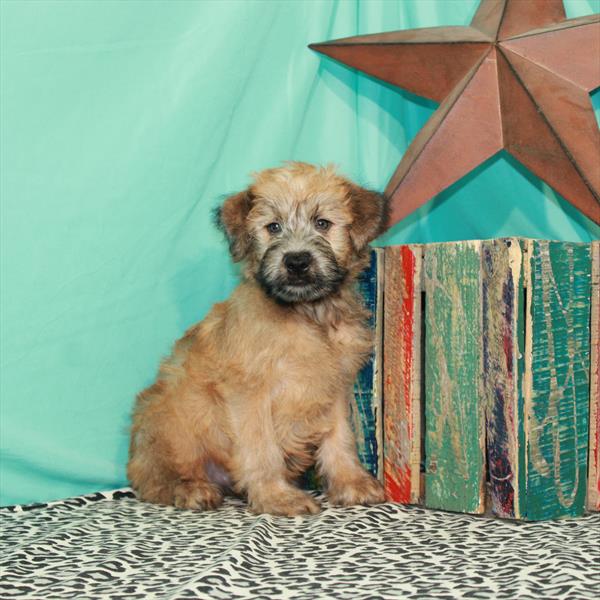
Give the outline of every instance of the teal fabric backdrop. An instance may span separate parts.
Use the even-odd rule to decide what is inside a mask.
[[[1,482],[2,504],[50,499],[124,485],[129,416],[135,393],[151,382],[158,363],[176,337],[233,289],[237,277],[220,236],[211,226],[210,211],[224,194],[245,187],[249,173],[290,159],[334,163],[359,182],[382,189],[412,138],[434,110],[433,104],[360,75],[308,51],[307,43],[352,35],[406,28],[469,23],[477,0],[329,1],[2,1],[1,5],[1,331]],[[514,235],[576,240],[599,238],[600,230],[506,156],[499,156],[453,186],[384,236],[382,243],[419,242]],[[569,17],[600,11],[599,0],[565,0]]]

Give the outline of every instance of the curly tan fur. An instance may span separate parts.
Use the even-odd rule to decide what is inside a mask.
[[[368,242],[379,234],[386,218],[384,197],[352,184],[329,167],[321,168],[302,163],[291,163],[255,174],[251,187],[227,199],[217,217],[227,236],[234,261],[243,261],[243,281],[227,301],[215,305],[204,320],[189,329],[175,345],[171,355],[161,365],[156,382],[138,395],[133,417],[128,477],[143,500],[186,508],[210,509],[218,506],[227,490],[246,495],[252,511],[292,516],[320,510],[313,498],[293,484],[300,474],[315,462],[333,502],[343,505],[383,502],[383,487],[360,466],[348,420],[349,400],[356,375],[372,348],[371,334],[364,324],[368,315],[355,288],[355,279],[368,262]],[[289,266],[289,256],[310,256],[310,265]]]

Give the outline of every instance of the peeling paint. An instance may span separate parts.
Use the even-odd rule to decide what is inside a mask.
[[[527,327],[526,357],[527,389],[525,393],[527,420],[527,519],[535,520],[582,514],[585,499],[589,400],[589,340],[591,274],[590,245],[562,242],[528,241],[528,294],[530,322]]]
[[[522,283],[522,253],[519,240],[515,239],[484,241],[482,247],[483,382],[483,397],[486,408],[487,452],[491,506],[493,513],[502,517],[518,518],[520,514],[519,479],[519,466],[518,453],[519,449],[518,428],[522,415],[519,410],[519,346],[518,342],[519,320],[523,318],[519,311],[519,293]]]

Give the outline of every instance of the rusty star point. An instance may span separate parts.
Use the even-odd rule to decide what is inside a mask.
[[[496,153],[505,150],[592,220],[600,224],[600,135],[589,93],[600,85],[600,14],[567,20],[562,0],[482,0],[469,27],[436,27],[359,36],[310,45],[315,50],[374,77],[440,103],[438,108],[410,145],[386,188],[391,204],[390,226],[396,223]]]

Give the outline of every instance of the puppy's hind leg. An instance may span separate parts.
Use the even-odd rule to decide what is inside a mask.
[[[175,407],[163,394],[154,396],[155,402],[149,401],[147,390],[140,395],[134,416],[128,469],[128,478],[141,500],[162,504],[170,504],[180,508],[207,510],[218,507],[223,501],[223,490],[219,482],[211,478],[211,466],[216,465],[209,452],[211,435],[202,436],[198,430],[199,424],[181,417],[184,402],[180,398]]]
[[[207,510],[217,508],[223,502],[223,488],[210,478],[206,467],[209,462],[207,458],[198,454],[194,457],[188,457],[175,440],[169,440],[168,460],[158,454],[157,449],[151,449],[147,446],[139,451],[134,452],[128,466],[129,479],[141,500],[154,503],[174,505],[179,508]]]

